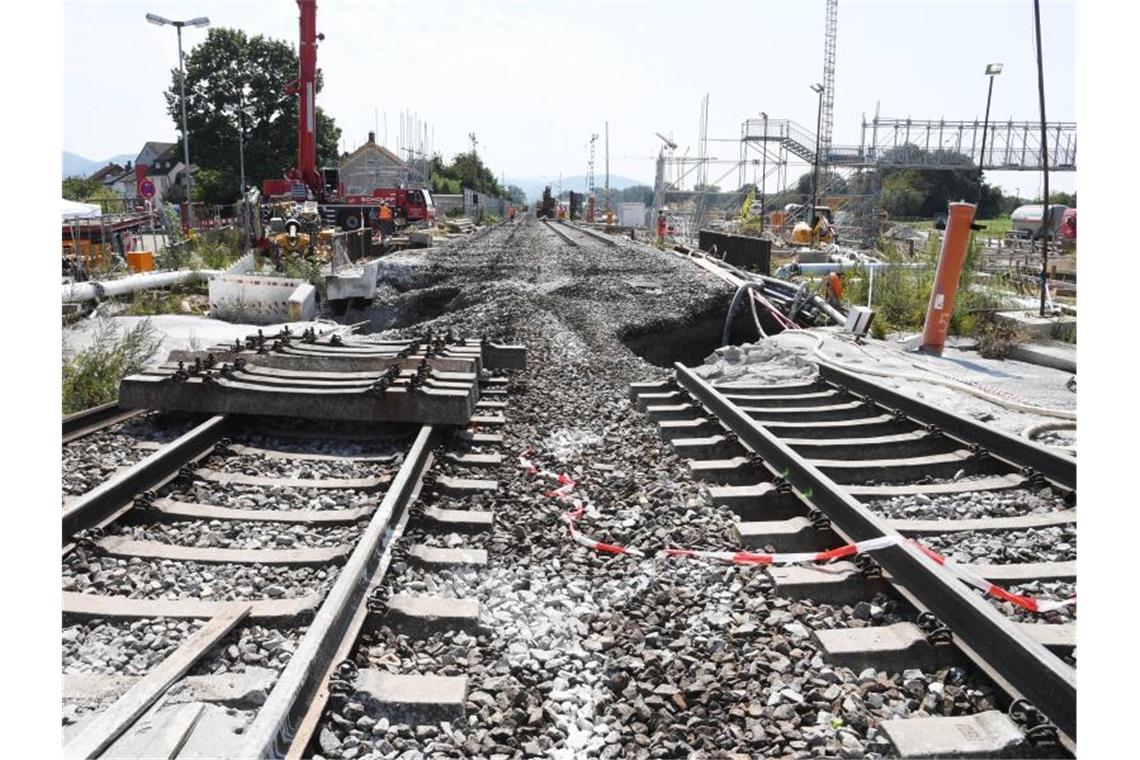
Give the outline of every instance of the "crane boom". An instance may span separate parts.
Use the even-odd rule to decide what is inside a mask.
[[[297,93],[299,98],[298,149],[297,173],[299,178],[318,196],[322,188],[322,181],[316,165],[316,121],[315,96],[317,81],[316,59],[317,55],[316,0],[297,0],[300,12],[299,76],[297,82]]]

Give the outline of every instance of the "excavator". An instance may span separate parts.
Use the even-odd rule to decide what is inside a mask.
[[[794,245],[804,245],[809,246],[821,243],[831,243],[834,239],[834,234],[831,222],[832,209],[827,206],[815,206],[815,213],[816,221],[814,227],[803,221],[797,222],[794,226],[790,238],[790,243]]]

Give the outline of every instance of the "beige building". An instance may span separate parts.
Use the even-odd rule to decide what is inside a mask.
[[[375,133],[369,132],[369,140],[351,153],[343,155],[339,163],[340,180],[347,195],[360,195],[369,193],[375,188],[386,188],[407,186],[412,171],[395,154],[375,142]]]

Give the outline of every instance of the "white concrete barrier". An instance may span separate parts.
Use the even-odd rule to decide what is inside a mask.
[[[311,302],[311,312],[307,316],[291,317],[291,300],[302,284],[311,287],[304,279],[259,275],[237,275],[227,274],[212,279],[209,284],[210,317],[252,324],[266,324],[312,318],[316,313],[315,288],[312,293],[303,292],[299,294],[298,306],[293,307],[292,311],[306,313],[303,304]]]

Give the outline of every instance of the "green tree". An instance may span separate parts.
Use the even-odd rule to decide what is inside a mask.
[[[445,164],[442,157],[438,154],[432,156],[428,163],[428,171],[433,193],[456,194],[462,192],[462,188],[472,188],[477,192],[503,197],[505,192],[498,182],[493,172],[485,166],[477,155],[470,152],[457,154],[449,164]]]
[[[191,161],[196,167],[218,173],[194,184],[197,198],[206,202],[227,203],[237,201],[239,168],[238,109],[245,86],[245,172],[248,185],[260,185],[264,179],[280,177],[296,163],[299,98],[285,91],[289,83],[296,79],[299,63],[292,44],[258,35],[250,37],[240,30],[211,27],[205,41],[193,48],[186,57],[187,126],[193,136]],[[340,132],[334,121],[317,107],[317,166],[337,164]],[[181,106],[178,69],[171,70],[171,86],[165,93],[168,113],[181,131]],[[318,75],[317,93],[323,83]],[[195,173],[196,181],[205,172]]]
[[[86,201],[98,191],[103,188],[100,182],[93,180],[77,176],[73,176],[64,179],[62,182],[62,195],[64,199],[80,202]]]
[[[512,184],[509,184],[505,191],[505,197],[514,204],[521,206],[526,205],[526,194],[524,190],[516,185]]]

